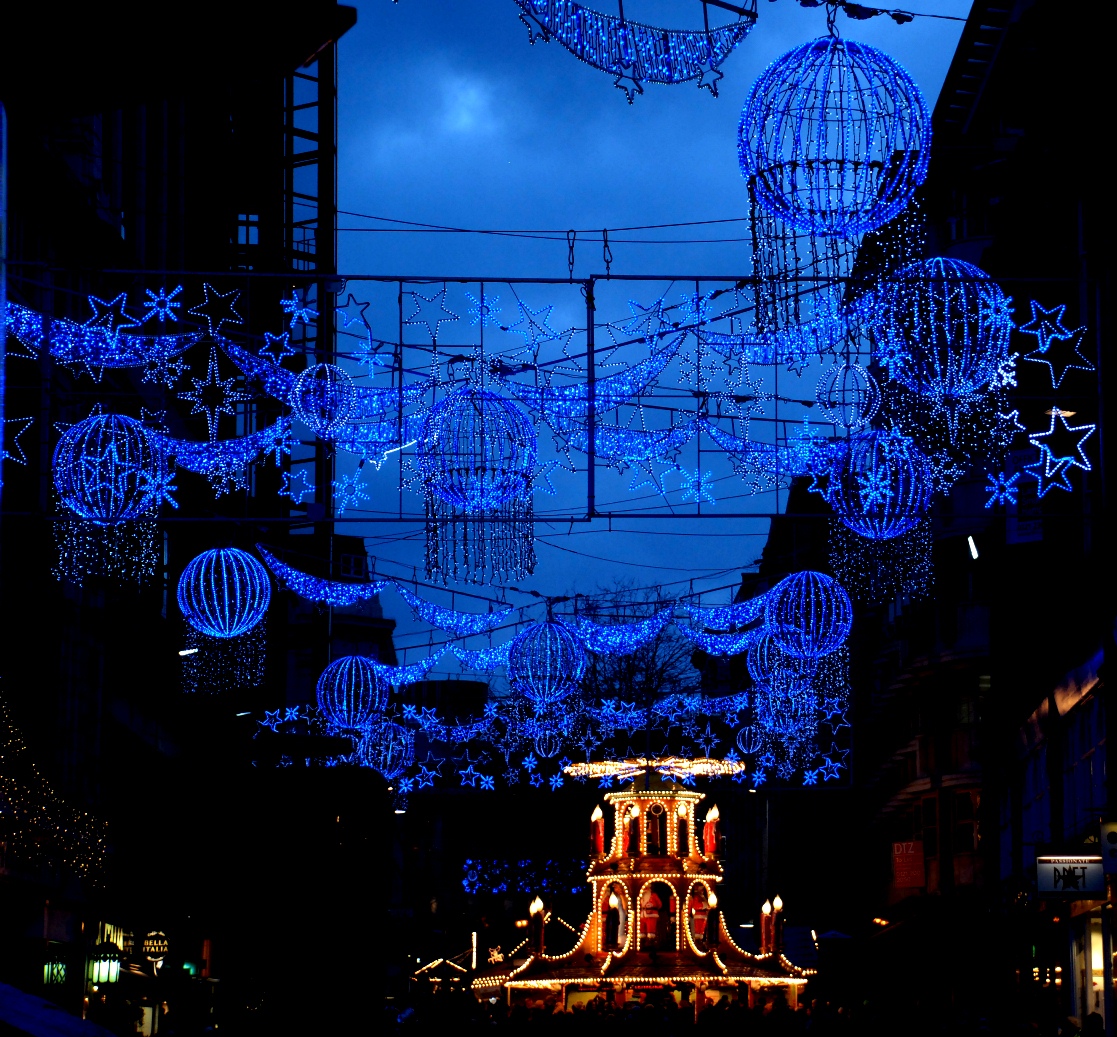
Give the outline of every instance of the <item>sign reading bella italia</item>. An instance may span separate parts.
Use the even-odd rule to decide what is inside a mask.
[[[1041,856],[1036,858],[1038,892],[1090,898],[1092,894],[1102,894],[1105,890],[1103,860],[1100,855],[1067,856]]]

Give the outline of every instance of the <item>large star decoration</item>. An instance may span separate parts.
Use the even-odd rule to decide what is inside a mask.
[[[673,328],[665,309],[663,295],[647,307],[634,300],[628,300],[631,318],[621,324],[621,330],[628,335],[639,334],[649,348],[654,350],[663,335]],[[619,337],[610,329],[615,343]]]
[[[506,329],[511,333],[524,337],[524,351],[535,352],[540,344],[561,338],[563,333],[552,328],[549,324],[550,315],[553,310],[553,305],[546,305],[535,310],[523,302],[517,301],[519,320]]]
[[[290,342],[290,332],[284,332],[278,335],[264,331],[265,343],[261,350],[261,355],[267,357],[272,363],[279,364],[284,357],[294,355],[295,351]]]
[[[211,443],[216,441],[220,414],[235,415],[235,403],[250,401],[250,395],[234,387],[235,378],[221,379],[219,375],[216,349],[211,347],[205,379],[191,378],[194,389],[179,394],[179,398],[192,402],[193,406],[190,414],[204,413],[206,417],[208,436]]]
[[[211,285],[206,282],[203,286],[204,301],[188,310],[189,314],[205,319],[208,333],[216,338],[225,324],[242,324],[243,322],[235,307],[240,294],[240,289],[233,289],[226,293],[220,293]]]
[[[642,84],[636,75],[634,62],[630,62],[621,66],[621,71],[617,75],[614,83],[615,87],[624,91],[629,104],[633,103],[636,95],[644,92]]]
[[[282,484],[279,493],[289,499],[296,505],[302,504],[306,497],[313,497],[315,489],[313,481],[305,467],[300,467],[296,472],[284,472]]]
[[[406,326],[425,327],[432,343],[436,345],[441,324],[458,321],[461,317],[446,306],[447,289],[445,285],[439,292],[429,297],[414,291],[403,293],[412,299],[414,310],[402,323]]]
[[[1055,306],[1049,310],[1033,299],[1030,303],[1031,315],[1027,322],[1019,326],[1017,330],[1021,333],[1036,336],[1038,343],[1037,353],[1046,352],[1051,338],[1067,338],[1073,333],[1062,324],[1066,308],[1066,304]]]
[[[714,58],[710,57],[700,65],[701,73],[698,78],[697,85],[699,89],[708,89],[713,97],[718,97],[718,83],[724,78],[724,74],[716,64]]]
[[[1054,406],[1050,412],[1051,421],[1048,430],[1030,434],[1027,439],[1039,449],[1047,467],[1048,477],[1058,467],[1078,467],[1088,472],[1093,468],[1083,449],[1083,444],[1096,431],[1096,425],[1092,424],[1070,426],[1066,419],[1069,414]]]
[[[1031,353],[1025,355],[1024,360],[1048,366],[1053,389],[1058,389],[1069,370],[1095,371],[1095,366],[1081,351],[1081,344],[1086,331],[1086,327],[1080,327],[1065,335],[1052,335],[1047,339],[1047,343]]]
[[[95,315],[85,322],[85,327],[96,327],[104,330],[114,348],[122,331],[135,329],[140,326],[124,311],[128,301],[126,293],[121,293],[112,300],[107,302],[91,295],[87,297]]]
[[[33,417],[4,418],[4,448],[0,453],[0,460],[10,460],[21,465],[26,465],[28,460],[22,445],[19,440],[34,421]]]

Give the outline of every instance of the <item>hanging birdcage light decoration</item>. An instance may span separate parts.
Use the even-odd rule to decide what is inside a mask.
[[[270,603],[271,589],[268,571],[255,557],[233,546],[204,551],[189,562],[183,571],[177,586],[177,601],[187,623],[186,647],[179,652],[184,664],[184,690],[191,692],[218,692],[256,686],[263,680],[266,649],[264,617]]]
[[[532,496],[532,482],[537,456],[537,439],[533,423],[514,403],[491,391],[471,384],[457,390],[434,406],[420,429],[417,464],[426,496],[426,572],[429,577],[478,583],[524,577],[535,570]]]
[[[59,555],[54,571],[57,578],[80,584],[87,576],[112,576],[125,583],[141,585],[153,576],[157,560],[155,519],[161,502],[168,499],[171,488],[167,458],[150,432],[137,420],[120,414],[95,414],[64,431],[55,449],[52,462],[54,492],[64,511],[53,527]]]
[[[743,109],[739,126],[738,151],[742,175],[753,180],[755,201],[773,216],[802,231],[847,238],[879,228],[902,212],[927,174],[931,134],[931,118],[918,85],[900,65],[876,48],[830,35],[804,44],[779,57],[757,78]]]

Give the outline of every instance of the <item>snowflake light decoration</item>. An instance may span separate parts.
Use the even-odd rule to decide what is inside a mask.
[[[1016,484],[1020,477],[1019,471],[1010,475],[1003,471],[996,473],[987,473],[987,479],[986,492],[991,494],[985,505],[987,509],[997,505],[1006,505],[1015,504],[1017,500],[1018,488]]]
[[[369,495],[361,479],[359,471],[350,475],[346,475],[332,483],[335,504],[338,515],[344,514],[347,510],[356,508],[364,501],[369,500]]]
[[[681,486],[682,500],[685,504],[691,502],[696,504],[707,503],[714,505],[716,501],[710,488],[713,481],[713,473],[709,471],[703,472],[699,469],[690,470],[678,469],[682,478]]]
[[[183,291],[182,285],[178,285],[168,295],[163,287],[159,287],[158,294],[150,289],[144,289],[148,300],[143,302],[144,312],[141,323],[146,323],[152,319],[157,319],[161,324],[168,320],[176,321],[178,317],[175,311],[181,308],[182,302],[177,300],[177,296]]]

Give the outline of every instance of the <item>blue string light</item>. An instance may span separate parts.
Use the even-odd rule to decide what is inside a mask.
[[[386,720],[374,724],[365,734],[358,746],[357,757],[361,765],[374,769],[390,782],[397,779],[413,765],[415,753],[415,738],[413,732],[399,724]],[[400,793],[405,793],[404,783],[400,782]]]
[[[742,175],[753,178],[756,201],[774,216],[801,230],[846,237],[875,230],[901,213],[927,175],[931,136],[931,118],[917,84],[898,63],[874,47],[835,37],[824,37],[792,49],[770,65],[755,81],[740,117],[738,151]]]
[[[787,576],[768,594],[765,610],[765,625],[778,646],[790,656],[801,659],[817,659],[838,649],[847,638],[852,624],[852,604],[844,588],[832,578],[824,574],[807,570]]]
[[[291,430],[291,419],[285,417],[258,431],[230,439],[213,441],[196,441],[179,439],[160,432],[151,433],[154,440],[166,455],[173,458],[177,467],[206,476],[216,489],[231,480],[237,483],[243,482],[243,474],[250,466],[268,454],[273,454],[277,465],[283,456],[289,455],[296,443]]]
[[[201,633],[214,638],[233,638],[247,633],[263,619],[270,602],[271,588],[267,570],[252,556],[236,548],[215,548],[201,553],[189,562],[181,575],[177,589],[178,604],[188,623]]]
[[[1036,300],[1030,300],[1030,319],[1017,327],[1020,333],[1034,336],[1037,340],[1037,353],[1046,353],[1052,339],[1059,338],[1066,339],[1072,335],[1072,331],[1065,326],[1063,321],[1067,305],[1061,304],[1048,310]]]
[[[1073,370],[1092,372],[1096,370],[1095,366],[1080,350],[1087,328],[1080,327],[1064,335],[1051,335],[1046,339],[1045,346],[1023,356],[1025,361],[1042,364],[1048,367],[1048,371],[1053,389],[1060,388],[1068,371]]]
[[[360,656],[345,656],[330,663],[323,671],[316,684],[316,694],[318,706],[330,726],[341,732],[366,732],[389,705],[392,690],[391,685],[374,667],[372,661]]]
[[[722,74],[719,67],[736,46],[747,36],[755,23],[755,14],[735,23],[706,30],[668,30],[630,21],[590,9],[570,0],[515,0],[521,10],[521,20],[528,26],[530,42],[556,40],[580,60],[615,77],[615,85],[624,90],[630,104],[636,94],[643,92],[642,83],[673,84],[693,80],[716,96]]]
[[[694,630],[684,625],[676,627],[684,636],[708,654],[716,656],[740,654],[745,651],[762,635],[762,631],[752,631],[736,634],[713,634]]]
[[[469,669],[481,672],[489,672],[508,665],[509,651],[513,642],[509,641],[503,644],[479,650],[468,650],[456,644],[450,646],[453,654]]]
[[[491,631],[507,621],[514,611],[511,606],[484,614],[472,614],[459,612],[435,605],[420,598],[401,584],[395,583],[393,587],[409,606],[416,617],[441,630],[460,636],[470,636]]]

